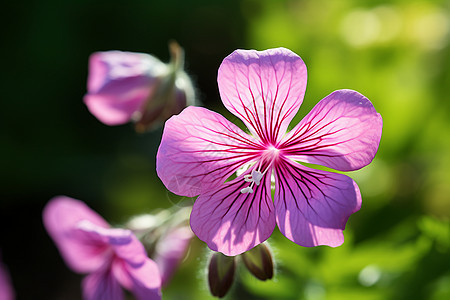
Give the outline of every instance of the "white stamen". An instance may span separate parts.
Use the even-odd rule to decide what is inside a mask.
[[[253,190],[250,186],[242,189],[241,188],[241,193],[244,193],[242,194],[247,193],[253,193]]]
[[[253,170],[251,174],[252,180],[258,187],[260,183],[263,176],[263,173],[259,172],[261,171]]]

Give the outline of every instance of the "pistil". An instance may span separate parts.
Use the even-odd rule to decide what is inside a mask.
[[[247,193],[253,193],[253,189],[254,185],[259,186],[264,175],[272,166],[272,164],[279,156],[279,152],[280,150],[273,146],[266,148],[263,153],[260,160],[250,174],[244,175],[244,181],[250,183],[250,185],[244,188],[242,188],[240,192],[244,194]],[[261,170],[262,165],[266,165],[264,171]]]

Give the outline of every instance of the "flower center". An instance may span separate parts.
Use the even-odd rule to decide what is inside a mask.
[[[280,151],[279,149],[272,145],[270,145],[265,151],[266,154],[267,152],[267,155],[278,156],[279,151]]]
[[[253,189],[254,185],[259,186],[264,175],[272,166],[273,162],[278,159],[280,150],[274,146],[271,145],[261,152],[261,157],[257,163],[257,166],[252,170],[250,174],[244,175],[245,182],[249,182],[251,184],[246,187],[241,189],[241,193],[253,193]]]

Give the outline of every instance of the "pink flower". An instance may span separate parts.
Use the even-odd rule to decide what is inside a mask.
[[[11,300],[15,299],[15,293],[12,286],[9,274],[5,266],[0,262],[0,300]]]
[[[110,228],[106,221],[88,207],[83,202],[62,196],[51,199],[44,209],[43,218],[45,227],[59,249],[68,266],[74,271],[80,273],[88,273],[82,283],[84,299],[91,300],[116,300],[125,299],[121,286],[131,291],[137,299],[161,299],[161,280],[157,264],[148,258],[143,246],[129,229]]]
[[[343,244],[343,231],[350,215],[360,209],[361,199],[359,188],[351,178],[342,174],[312,169],[300,163],[318,164],[340,171],[350,171],[360,169],[372,161],[377,151],[382,131],[382,119],[368,99],[357,92],[350,90],[337,90],[321,100],[301,122],[287,133],[287,128],[299,109],[305,92],[307,75],[305,64],[299,56],[287,49],[280,48],[263,51],[237,50],[223,60],[218,72],[218,82],[221,98],[226,108],[245,123],[250,133],[246,133],[220,115],[204,108],[190,107],[167,121],[157,156],[157,171],[160,178],[168,189],[177,194],[191,197],[199,195],[193,207],[190,222],[193,232],[213,250],[229,255],[240,254],[265,241],[272,233],[276,224],[286,237],[302,246],[328,245],[334,247]],[[272,181],[275,187],[272,200]]]
[[[182,227],[178,227],[171,230],[166,234],[162,236],[160,241],[157,242],[154,255],[154,259],[159,268],[161,273],[162,283],[163,287],[167,284],[175,272],[185,255],[191,239],[193,235],[189,227],[183,226]]]
[[[174,114],[179,113],[185,106],[194,103],[194,93],[192,84],[189,78],[183,70],[183,49],[173,42],[170,46],[172,54],[172,60],[170,64],[165,64],[155,57],[147,54],[116,51],[98,52],[91,55],[89,63],[88,92],[84,100],[90,112],[102,122],[108,125],[120,125],[133,120],[136,124],[136,130],[141,131],[154,127]]]
[[[150,257],[154,259],[160,271],[162,283],[162,286],[166,286],[180,265],[188,250],[189,244],[193,234],[188,224],[189,216],[191,209],[190,207],[177,206],[166,210],[162,210],[154,214],[146,214],[134,217],[125,225],[139,236]]]

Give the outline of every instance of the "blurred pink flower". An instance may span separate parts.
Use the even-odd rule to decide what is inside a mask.
[[[161,272],[162,284],[163,286],[167,284],[171,278],[186,254],[190,241],[193,236],[192,232],[188,226],[183,226],[174,228],[164,235],[161,238],[157,243],[153,257]]]
[[[133,120],[136,124],[136,130],[141,131],[153,128],[163,122],[172,115],[180,112],[185,107],[194,103],[194,92],[192,84],[188,76],[183,70],[183,50],[175,43],[171,43],[170,47],[172,55],[172,60],[169,64],[165,64],[155,57],[148,54],[116,51],[100,52],[92,54],[89,61],[88,92],[83,99],[91,113],[106,125],[120,125]]]
[[[220,94],[225,107],[244,122],[250,132],[246,133],[220,115],[204,108],[190,107],[167,121],[157,156],[157,171],[160,178],[168,189],[177,194],[191,197],[199,195],[193,206],[190,221],[193,232],[213,250],[229,255],[238,255],[265,241],[272,233],[276,224],[286,237],[302,246],[328,245],[334,247],[344,242],[343,231],[350,215],[361,208],[361,196],[357,184],[349,177],[342,174],[312,169],[298,162],[322,165],[340,171],[350,171],[360,169],[372,161],[378,148],[382,130],[382,119],[368,99],[359,93],[351,90],[338,90],[323,98],[301,122],[287,133],[288,126],[301,106],[306,87],[307,75],[306,66],[300,57],[288,49],[278,48],[264,51],[246,50],[237,50],[224,59],[218,71],[218,82]],[[275,186],[274,197],[272,202],[272,182]],[[234,174],[238,176],[234,179],[230,177]]]
[[[10,277],[6,267],[5,267],[1,261],[0,262],[0,300],[11,300],[15,299],[15,294],[14,290],[12,286]]]
[[[130,230],[115,228],[111,228],[105,220],[87,206],[83,202],[63,196],[59,196],[52,199],[45,207],[43,213],[43,219],[45,227],[57,246],[68,266],[74,271],[80,273],[89,273],[82,282],[84,300],[118,300],[125,299],[121,286],[132,292],[137,299],[161,299],[161,280],[159,271],[155,262],[148,258],[143,246]]]
[[[162,280],[162,286],[166,286],[187,254],[190,241],[194,236],[188,224],[189,216],[191,210],[191,206],[174,206],[169,209],[161,210],[152,214],[146,214],[135,216],[126,224],[126,228],[130,229],[139,237],[151,258],[155,261],[159,268]]]

